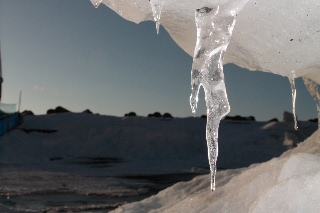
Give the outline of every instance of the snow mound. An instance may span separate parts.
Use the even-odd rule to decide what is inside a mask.
[[[268,1],[258,0],[253,1],[247,0],[236,9],[240,10],[245,3],[245,5],[238,15],[232,38],[225,57],[224,64],[233,63],[248,69],[270,72],[290,77],[293,70],[295,70],[295,77],[305,76],[320,84],[320,76],[318,71],[320,67],[319,60],[320,54],[319,50],[320,46],[320,13],[318,12],[320,7],[320,1],[315,0],[301,1],[279,0],[272,0]],[[237,2],[230,0],[213,0],[209,1],[205,0],[190,1],[178,0],[173,1],[165,0],[160,1],[154,1],[162,4],[161,15],[161,25],[166,29],[177,44],[188,53],[192,56],[196,42],[196,28],[194,15],[196,10],[205,6],[214,7],[220,3],[220,5],[230,4],[230,2]],[[152,9],[148,1],[142,0],[90,0],[96,6],[102,3],[109,7],[124,18],[137,23],[149,20],[154,20]]]
[[[304,142],[298,145],[298,147],[285,153],[281,157],[273,159],[265,163],[254,165],[248,168],[242,169],[219,171],[217,177],[217,187],[216,192],[212,194],[208,188],[209,184],[207,180],[208,176],[199,176],[188,182],[179,183],[160,192],[156,195],[139,202],[128,204],[118,208],[114,212],[162,212],[268,212],[320,212],[320,204],[318,200],[320,194],[319,190],[320,184],[320,167],[319,163],[320,159],[320,145],[319,140],[320,132],[319,130]]]

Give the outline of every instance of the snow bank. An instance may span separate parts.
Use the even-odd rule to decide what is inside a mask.
[[[320,204],[318,201],[320,194],[319,190],[320,186],[320,167],[319,163],[320,159],[320,144],[319,142],[320,132],[318,129],[312,136],[302,143],[296,148],[287,152],[280,157],[261,164],[255,165],[245,169],[227,170],[218,172],[217,179],[217,188],[215,193],[211,193],[209,189],[208,176],[199,176],[188,182],[179,183],[167,189],[160,192],[156,195],[139,202],[125,205],[118,208],[114,212],[167,212],[269,212],[320,212]]]
[[[246,4],[238,15],[232,38],[225,57],[224,64],[233,63],[245,68],[252,70],[257,70],[270,72],[290,77],[291,71],[295,70],[296,77],[305,76],[319,83],[320,83],[320,76],[318,71],[320,67],[319,61],[320,53],[320,30],[319,26],[320,18],[320,14],[318,11],[320,7],[320,2],[316,0],[301,1],[279,0],[272,0],[268,1],[258,0],[248,0]],[[230,0],[204,0],[192,1],[178,0],[172,1],[166,0],[162,0],[163,4],[161,15],[161,23],[178,45],[193,57],[194,49],[196,41],[196,28],[194,14],[196,9],[206,6],[216,6],[219,2],[222,5],[233,1]],[[128,20],[138,23],[142,21],[153,20],[153,16],[152,9],[148,1],[142,0],[137,0],[133,1],[129,0],[90,0],[95,5],[102,3],[106,5],[123,17]]]
[[[19,128],[1,137],[0,164],[30,165],[34,167],[53,168],[65,168],[70,169],[74,166],[78,170],[77,163],[82,158],[111,158],[122,159],[122,163],[118,163],[114,166],[105,168],[101,170],[112,175],[119,173],[143,174],[152,173],[160,174],[172,172],[185,172],[192,169],[207,167],[207,157],[205,129],[206,121],[200,118],[184,118],[166,119],[139,117],[122,117],[104,116],[82,113],[63,113],[59,114],[36,116],[26,116],[23,123]],[[295,146],[313,133],[317,127],[316,123],[304,122],[299,122],[300,129],[295,132],[291,121],[269,123],[265,122],[235,121],[222,121],[219,129],[220,141],[220,157],[218,163],[218,168],[237,168],[249,166],[253,163],[263,162],[281,154],[289,148]]]

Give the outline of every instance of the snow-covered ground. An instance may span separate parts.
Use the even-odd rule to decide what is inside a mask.
[[[280,158],[275,158],[265,163],[253,165],[247,168],[230,170],[218,171],[217,180],[217,189],[213,194],[208,190],[209,184],[207,175],[196,177],[192,181],[179,183],[167,189],[162,191],[156,195],[139,202],[125,205],[118,208],[113,212],[255,212],[259,213],[264,212],[320,212],[320,206],[319,200],[320,196],[319,190],[320,186],[320,153],[319,130],[308,139],[296,148],[285,153]]]
[[[58,211],[105,212],[125,202],[138,201],[155,193],[160,189],[180,180],[189,180],[196,175],[209,173],[205,135],[205,119],[191,117],[170,119],[137,117],[116,117],[82,113],[63,113],[57,114],[24,117],[24,121],[20,128],[0,137],[0,204],[12,209],[37,212],[41,210],[54,212]],[[299,121],[299,130],[294,132],[293,125],[290,119],[280,122],[228,121],[222,121],[220,131],[217,185],[216,191],[212,193],[209,186],[210,180],[209,175],[199,176],[188,182],[179,183],[143,201],[118,207],[115,212],[198,212],[202,211],[231,212],[241,209],[245,212],[263,212],[263,209],[273,211],[283,208],[294,213],[298,206],[303,209],[299,212],[315,212],[320,209],[317,203],[312,203],[312,197],[317,198],[315,190],[317,186],[319,151],[318,135],[316,133],[304,143],[298,143],[304,140],[316,130],[318,124]],[[274,158],[298,144],[297,148],[292,149],[279,158]],[[265,161],[269,161],[261,164],[249,165]]]

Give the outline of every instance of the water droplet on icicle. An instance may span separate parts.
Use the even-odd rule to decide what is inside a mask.
[[[191,84],[192,90],[190,98],[190,103],[193,114],[196,112],[199,90],[201,86],[204,88],[207,111],[207,121],[206,132],[208,151],[208,155],[211,177],[211,191],[215,190],[215,179],[217,166],[218,148],[218,130],[220,121],[230,110],[224,79],[223,66],[224,55],[231,38],[236,19],[236,13],[229,12],[217,6],[216,8],[206,7],[196,10],[195,16],[197,29],[197,40],[194,55],[191,74]]]
[[[159,34],[160,22],[161,14],[164,3],[164,0],[150,0],[150,4],[152,9],[154,20],[156,23],[156,28],[157,34]]]
[[[320,96],[318,88],[318,84],[312,80],[306,77],[302,77],[305,85],[307,89],[311,95],[314,99],[316,103],[317,112],[318,120],[318,127],[320,130]]]
[[[294,119],[294,126],[295,130],[298,130],[297,120],[296,113],[296,108],[295,110],[296,102],[296,94],[295,77],[295,71],[292,71],[292,74],[290,78],[289,79],[290,85],[291,85],[292,101],[292,108]]]

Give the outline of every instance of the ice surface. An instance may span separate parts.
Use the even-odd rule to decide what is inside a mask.
[[[291,86],[292,102],[292,108],[294,120],[294,127],[296,131],[298,128],[296,112],[295,105],[296,107],[296,95],[297,91],[296,93],[295,78],[295,71],[292,71],[292,74],[290,78],[289,79],[290,84]]]
[[[306,87],[309,92],[314,99],[315,100],[318,116],[318,125],[320,128],[320,96],[318,88],[318,84],[312,80],[306,77],[303,77],[303,80]]]
[[[230,40],[235,23],[236,18],[236,14],[226,6],[222,7],[218,6],[214,8],[204,7],[200,9],[196,10],[195,16],[197,28],[197,41],[195,49],[191,74],[191,86],[192,90],[190,98],[190,103],[193,113],[195,114],[197,106],[199,90],[201,86],[204,88],[207,111],[207,120],[206,133],[208,150],[208,154],[211,176],[211,190],[215,190],[215,184],[216,166],[218,154],[218,132],[220,120],[230,111],[230,108],[228,100],[224,81],[223,64],[224,55]]]

